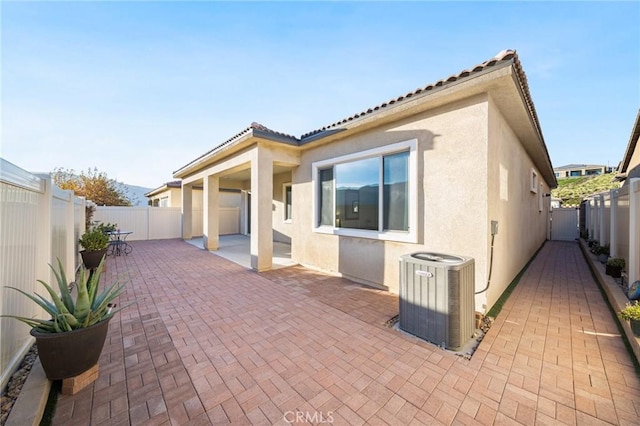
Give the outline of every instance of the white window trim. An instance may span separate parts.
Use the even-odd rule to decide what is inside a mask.
[[[402,242],[417,243],[418,217],[417,213],[418,209],[417,195],[418,181],[418,173],[417,139],[405,141],[337,157],[312,163],[312,186],[313,190],[312,205],[313,217],[312,232],[326,234]],[[409,150],[408,167],[408,217],[409,231],[379,231],[343,228],[338,228],[324,225],[316,226],[319,221],[319,208],[318,170],[344,163],[374,157],[378,157]]]
[[[287,219],[286,217],[287,213],[287,206],[286,191],[287,187],[292,188],[292,184],[291,182],[287,182],[282,185],[283,203],[283,207],[284,213],[283,222],[286,223],[292,223],[292,218]],[[293,216],[293,208],[292,206],[291,212],[291,216]]]
[[[538,196],[538,206],[539,212],[542,212],[543,210],[543,204],[544,190],[542,182],[540,182],[539,187],[540,185],[540,190]]]
[[[538,193],[538,174],[535,169],[531,168],[530,183],[530,191],[535,194]]]

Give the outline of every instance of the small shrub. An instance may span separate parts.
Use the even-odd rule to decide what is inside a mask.
[[[637,300],[632,304],[627,304],[627,306],[618,313],[619,317],[624,320],[640,320],[640,304]]]
[[[626,265],[625,260],[624,258],[612,257],[607,260],[607,266],[613,267],[616,268],[624,269]]]

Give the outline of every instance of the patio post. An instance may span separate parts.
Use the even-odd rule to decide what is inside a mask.
[[[217,250],[219,245],[219,178],[216,176],[206,176],[203,181],[203,241],[204,249],[209,250]]]
[[[271,150],[258,144],[252,153],[251,168],[251,234],[250,241],[251,267],[258,271],[264,271],[272,268],[273,246],[273,215],[272,211],[273,199],[273,162]]]

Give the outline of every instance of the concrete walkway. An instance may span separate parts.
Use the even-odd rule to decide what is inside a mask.
[[[121,303],[137,300],[111,322],[108,341],[100,360],[100,379],[77,395],[60,397],[54,423],[59,425],[146,424],[284,424],[307,421],[311,423],[404,425],[411,424],[640,424],[640,381],[612,317],[576,243],[548,242],[523,277],[502,312],[470,361],[384,326],[384,322],[397,313],[397,296],[356,285],[348,281],[295,267],[259,274],[178,240],[136,242],[132,255],[109,260],[107,273],[110,278],[126,272],[131,282]]]

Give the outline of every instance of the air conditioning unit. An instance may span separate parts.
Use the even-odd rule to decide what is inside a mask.
[[[400,329],[423,339],[451,350],[460,350],[468,342],[475,332],[474,259],[462,256],[424,252],[418,252],[402,256],[400,262],[399,315],[399,325]]]

